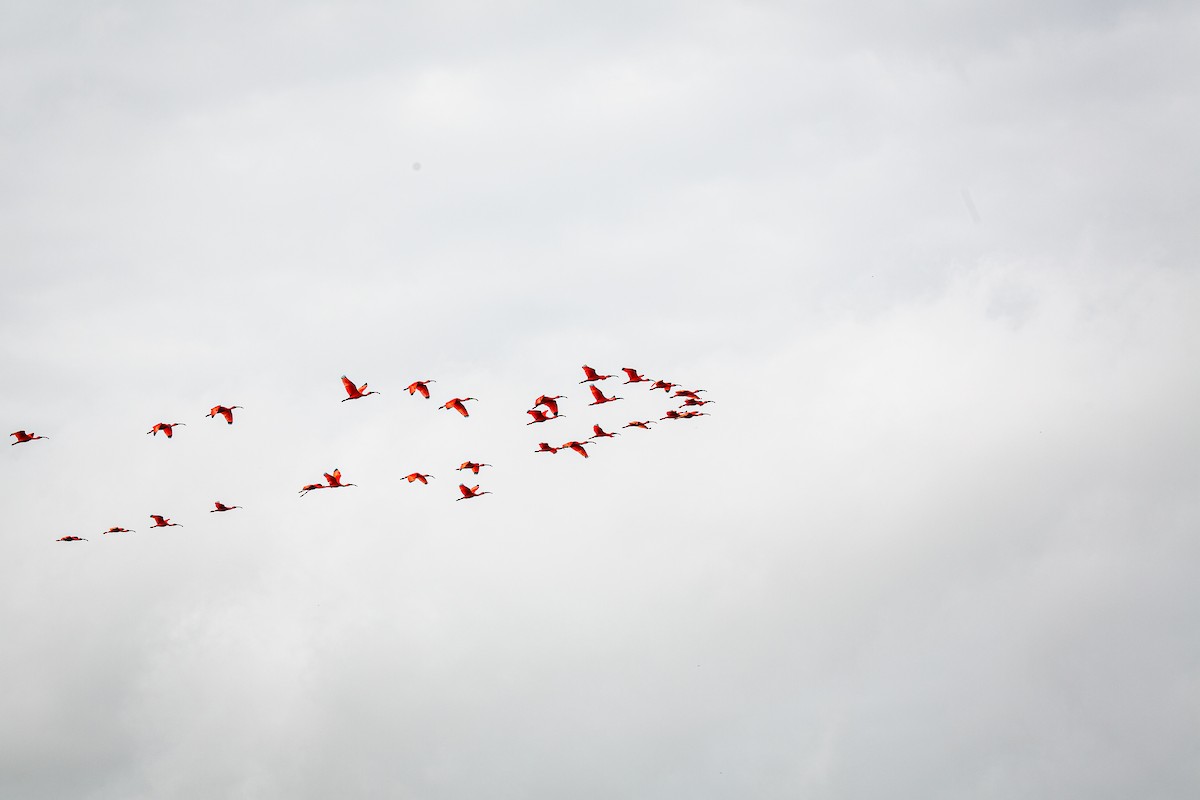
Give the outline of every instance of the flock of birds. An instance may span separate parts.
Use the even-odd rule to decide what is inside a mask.
[[[621,368],[627,377],[623,384],[649,383],[649,391],[662,390],[667,397],[681,401],[677,407],[669,410],[658,420],[633,420],[621,427],[649,430],[651,425],[667,420],[693,419],[708,413],[697,409],[715,401],[700,398],[705,389],[685,389],[679,384],[664,380],[651,380],[630,368]],[[535,453],[555,454],[562,450],[570,450],[585,458],[589,457],[585,444],[597,440],[616,437],[620,433],[604,431],[598,423],[592,426],[593,434],[582,441],[573,439],[556,446],[544,441],[539,443]],[[566,416],[559,413],[559,401],[567,398],[563,395],[543,395],[534,400],[533,407],[525,412],[532,418],[526,425],[543,424]],[[597,406],[625,399],[617,396],[606,396],[597,383],[617,376],[613,374],[600,374],[590,366],[582,365],[584,379],[579,384],[588,384],[593,401],[588,406]],[[307,483],[299,491],[300,496],[319,490],[352,487],[356,484],[343,481],[340,468],[323,474],[324,482]],[[381,393],[373,390],[368,391],[368,384],[357,385],[345,375],[341,379],[347,396],[340,402],[360,399]],[[440,404],[439,410],[452,410],[464,417],[470,417],[466,402],[479,402],[476,397],[454,397]],[[213,419],[220,416],[231,426],[234,422],[234,411],[242,406],[213,406],[206,417]],[[410,395],[430,399],[429,385],[436,381],[428,379],[415,381],[405,388]],[[146,434],[156,436],[161,432],[168,439],[174,438],[174,428],[186,426],[181,422],[158,422]],[[460,482],[458,501],[477,498],[492,492],[480,490],[480,484],[470,487]],[[9,434],[15,438],[12,446],[51,438],[20,430]],[[153,528],[183,527],[162,514],[150,514]],[[478,475],[481,469],[492,465],[467,460],[456,469]],[[404,477],[407,482],[426,484],[433,474],[414,472]],[[209,513],[227,512],[243,507],[216,501]],[[84,537],[67,535],[55,540],[61,542],[89,541]],[[113,526],[101,533],[129,533],[135,531],[119,526]]]

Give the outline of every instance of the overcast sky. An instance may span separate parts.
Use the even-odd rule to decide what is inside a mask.
[[[1200,254],[1200,10],[1193,2],[395,3],[92,3],[0,1],[0,419],[51,439],[7,447],[0,458],[0,796],[33,800],[206,798],[595,798],[1193,798],[1200,794]],[[595,443],[588,458],[532,451],[672,408],[662,393],[605,381],[624,401],[589,409],[580,364],[705,387],[711,415]],[[493,494],[458,503],[456,465],[469,459],[493,464],[472,481]],[[565,394],[562,420],[527,427],[525,411],[538,394]],[[336,466],[356,488],[296,494]],[[383,393],[343,404],[342,373]],[[478,397],[467,420],[435,406],[454,395]],[[243,405],[233,426],[203,416],[216,403]],[[144,434],[156,422],[186,422],[171,441]],[[430,401],[402,391],[417,378],[436,378]],[[165,514],[183,527],[149,531],[149,514]],[[427,487],[400,480],[412,470],[436,475]],[[208,514],[217,499],[244,509]]]

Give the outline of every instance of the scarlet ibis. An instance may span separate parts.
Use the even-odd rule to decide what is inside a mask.
[[[561,445],[561,448],[569,448],[571,449],[585,458],[589,457],[587,452],[584,448],[583,444],[577,441],[572,440]]]
[[[104,534],[113,533],[130,532],[135,532],[128,529],[118,526],[114,526],[101,533]]]
[[[152,527],[165,527],[178,526],[182,527],[182,525],[171,522],[170,519],[163,517],[162,515],[152,514],[151,517],[155,523]]]
[[[679,406],[681,408],[695,406],[702,406],[717,402],[710,400],[702,400],[689,397]]]
[[[173,437],[173,428],[187,425],[184,423],[160,423],[155,424],[151,430],[146,433],[157,436],[158,431],[162,431],[168,439]]]
[[[535,408],[525,412],[533,417],[532,421],[525,424],[529,425],[552,420],[566,415],[560,415],[556,413],[552,415],[548,415],[539,409]]]
[[[328,488],[326,485],[318,483],[305,485],[300,491],[299,494],[302,496],[308,492],[314,490]]]
[[[605,438],[609,438],[620,435],[616,433],[610,433],[603,431],[600,425],[594,423],[593,427],[594,435],[588,438],[590,439]]]
[[[630,383],[643,382],[648,380],[634,369],[630,368],[622,368],[622,371],[625,372],[628,378],[624,383],[628,384]]]
[[[585,380],[580,382],[581,384],[600,380],[604,380],[613,377],[613,375],[599,375],[594,369],[587,365],[583,365],[582,368],[585,374]]]
[[[336,467],[332,474],[330,473],[323,473],[327,483],[327,488],[341,488],[357,485],[350,483],[342,483],[341,479],[342,473]]]
[[[233,409],[244,408],[240,406],[227,407],[219,405],[212,408],[207,416],[210,418],[214,418],[219,414],[223,416],[228,424],[233,424]]]
[[[668,393],[678,384],[663,380],[656,380],[651,387],[651,391],[657,389],[661,389]]]
[[[452,409],[457,411],[464,417],[468,417],[469,414],[466,408],[463,404],[467,401],[473,400],[477,400],[477,398],[471,397],[466,397],[464,398],[454,398],[448,401],[439,408],[444,409]]]
[[[486,466],[491,466],[493,465],[468,461],[463,463],[456,469],[459,471],[466,469],[470,469],[475,474],[479,474],[480,468]]]
[[[536,453],[540,452],[557,453],[559,448],[552,447],[546,442],[540,442],[539,445],[538,450],[534,451]]]
[[[674,392],[674,397],[685,397],[699,400],[698,393],[707,391],[703,389],[693,390],[687,390],[681,389]]]
[[[27,433],[23,430],[11,433],[10,436],[16,437],[16,441],[10,444],[14,445],[27,442],[38,439],[46,439],[50,438],[31,433]]]
[[[534,407],[545,405],[552,415],[557,416],[559,412],[557,400],[566,399],[566,396],[552,396],[540,395],[534,402]]]
[[[673,419],[677,419],[681,418],[681,414],[675,410],[667,410],[666,415],[659,420]]]
[[[423,474],[418,472],[414,472],[404,477],[409,483],[413,483],[415,481],[419,481],[423,484],[427,484],[427,479],[434,477],[430,474]]]
[[[428,379],[414,382],[407,387],[407,390],[411,396],[418,392],[426,399],[429,399],[430,395],[428,384],[435,382],[433,379]]]
[[[650,425],[655,423],[651,421],[632,421],[627,424],[621,427],[625,428],[634,427],[649,430]]]
[[[369,384],[365,383],[358,388],[347,376],[343,375],[341,379],[347,393],[348,397],[343,399],[342,402],[349,400],[358,399],[373,394],[380,394],[376,391],[366,391]]]
[[[77,536],[70,535],[59,538],[55,541],[65,542],[86,541],[88,539]]]
[[[455,500],[470,499],[491,493],[490,491],[480,492],[478,491],[479,485],[469,488],[464,484],[460,484],[459,489],[463,496]]]
[[[593,396],[596,400],[588,405],[598,405],[622,399],[624,399],[616,396],[610,397],[606,397],[598,387],[594,385],[589,387]]]
[[[227,506],[219,501],[215,501],[215,508],[208,513],[212,513],[223,512],[235,509],[242,508],[241,506]]]
[[[710,415],[706,412],[690,411],[683,411],[678,413],[678,418],[682,419],[686,419],[693,418],[704,415]]]

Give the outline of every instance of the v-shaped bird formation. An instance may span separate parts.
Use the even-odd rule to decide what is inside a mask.
[[[661,389],[667,397],[680,402],[657,421],[694,419],[709,412],[694,410],[715,402],[699,396],[705,389],[682,389],[678,383],[664,380],[650,380],[633,368],[620,368],[627,378],[623,384],[649,383],[649,392]],[[618,437],[619,433],[606,431],[596,422],[590,436],[567,440],[556,446],[544,441],[538,443],[534,453],[556,454],[563,450],[570,450],[585,459],[589,458],[588,447],[603,440]],[[525,412],[532,419],[524,425],[542,424],[567,418],[560,410],[559,401],[569,399],[564,395],[540,394]],[[597,386],[598,382],[614,378],[615,374],[602,374],[586,364],[581,367],[585,377],[579,384],[587,384],[592,400],[587,406],[600,406],[624,400],[620,395],[607,395]],[[298,493],[302,498],[313,491],[357,487],[355,483],[344,481],[341,469],[335,468],[322,474],[323,480],[303,485]],[[343,374],[341,380],[346,396],[340,401],[358,400],[383,393],[368,389],[367,382],[359,385]],[[454,410],[463,418],[471,417],[466,402],[482,402],[474,396],[456,396],[437,404],[437,410]],[[405,389],[411,398],[430,399],[430,385],[437,382],[432,379],[412,381]],[[234,410],[243,406],[216,404],[206,414],[209,419],[223,418],[228,425],[234,425]],[[145,433],[155,436],[160,432],[172,440],[176,428],[187,426],[182,422],[157,422]],[[457,501],[480,498],[493,492],[480,490],[480,485],[470,486],[459,483]],[[468,471],[475,477],[484,468],[494,469],[491,464],[467,458],[457,467],[457,471]],[[10,434],[13,446],[51,438],[22,430]],[[152,528],[184,527],[164,514],[149,514]],[[432,474],[415,471],[403,477],[409,484],[418,483],[427,486]],[[216,500],[208,513],[228,512],[244,507]],[[621,427],[649,431],[655,420],[632,420]],[[100,533],[134,533],[132,529],[114,525]],[[89,541],[77,535],[66,535],[54,540],[62,542]]]

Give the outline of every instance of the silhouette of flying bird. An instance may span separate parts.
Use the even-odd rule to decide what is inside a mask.
[[[588,438],[590,439],[605,438],[609,438],[620,435],[616,433],[609,433],[604,431],[598,423],[593,426],[594,435]]]
[[[651,391],[657,389],[661,389],[668,393],[675,387],[679,385],[678,384],[663,380],[656,380],[651,387]]]
[[[332,473],[323,473],[327,483],[326,488],[341,488],[357,485],[350,483],[343,483],[341,480],[342,474],[339,469],[336,468]]]
[[[300,491],[299,494],[302,496],[308,492],[314,490],[328,488],[326,485],[317,483],[305,485]]]
[[[625,372],[628,378],[624,383],[626,384],[649,381],[649,380],[639,373],[634,369],[630,368],[622,368],[622,371]]]
[[[486,466],[493,466],[488,464],[465,461],[456,469],[459,471],[466,469],[470,469],[475,474],[479,474],[480,468]]]
[[[583,365],[582,368],[585,374],[585,380],[579,382],[581,384],[600,380],[604,380],[613,377],[613,375],[599,375],[594,369],[587,365]]]
[[[415,381],[407,387],[407,390],[411,396],[419,392],[425,399],[429,399],[430,395],[428,384],[435,382],[432,378],[427,380]]]
[[[710,400],[702,400],[690,397],[689,397],[678,407],[682,408],[694,406],[702,406],[717,402]]]
[[[414,472],[404,477],[410,483],[417,481],[427,485],[427,479],[434,477],[430,474],[424,474],[417,472]]]
[[[10,444],[14,445],[27,442],[38,439],[48,439],[49,437],[40,436],[32,433],[27,433],[23,430],[11,433],[10,436],[16,437],[16,441]]]
[[[572,440],[561,445],[561,448],[568,448],[579,454],[585,458],[589,457],[587,452],[584,448],[583,444],[580,442]]]
[[[456,498],[456,500],[470,499],[491,493],[490,491],[478,492],[479,485],[469,488],[464,484],[460,484],[459,489],[463,496],[459,498]]]
[[[162,515],[152,514],[151,517],[155,523],[152,527],[162,527],[183,526],[179,524],[171,522],[170,519],[163,517]]]
[[[215,508],[208,513],[212,513],[223,512],[235,509],[242,508],[241,506],[227,506],[219,501],[214,501]]]
[[[534,402],[534,407],[540,406],[544,405],[550,412],[553,416],[557,416],[559,413],[557,400],[566,399],[566,396],[552,396],[540,395]]]
[[[611,397],[606,397],[598,387],[594,385],[589,387],[594,398],[595,398],[594,402],[590,403],[592,406],[623,399],[623,398],[615,396]]]
[[[525,424],[530,425],[552,420],[566,415],[560,415],[556,413],[552,415],[548,415],[540,409],[535,408],[527,411],[526,413],[532,416],[533,420]]]
[[[233,424],[233,409],[239,409],[243,407],[234,405],[236,406],[227,407],[220,405],[213,407],[207,416],[210,418],[214,418],[219,414],[223,416],[228,424]]]
[[[627,424],[621,427],[626,428],[634,427],[649,430],[650,425],[655,423],[652,421],[632,421]]]
[[[55,541],[64,542],[87,541],[87,539],[77,536],[70,535],[59,538]]]
[[[367,391],[368,384],[364,383],[360,387],[356,387],[355,385],[347,376],[343,375],[341,380],[349,397],[343,399],[342,402],[349,400],[358,399],[373,394],[380,394],[376,391]]]
[[[118,526],[113,526],[107,530],[102,532],[102,534],[114,533],[131,532],[135,532],[125,528]]]
[[[155,424],[151,430],[146,433],[156,435],[161,430],[166,436],[169,439],[173,437],[173,428],[187,425],[184,423],[160,423]]]
[[[439,408],[444,409],[452,409],[457,411],[464,417],[468,417],[469,415],[468,411],[463,404],[467,401],[472,400],[477,400],[477,398],[471,397],[466,397],[464,398],[454,398],[448,401]]]
[[[535,453],[546,452],[553,454],[558,452],[558,448],[552,447],[546,442],[540,442],[539,445],[538,450],[534,451]]]

